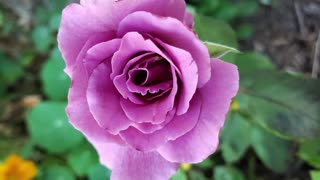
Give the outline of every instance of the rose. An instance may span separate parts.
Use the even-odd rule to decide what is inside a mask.
[[[70,76],[72,82],[68,98],[67,114],[73,126],[83,133],[98,151],[101,163],[112,169],[112,179],[153,179],[167,179],[175,173],[179,163],[199,163],[215,151],[218,143],[218,137],[219,131],[222,126],[232,98],[238,90],[238,72],[235,66],[217,59],[210,59],[208,50],[192,31],[193,19],[192,15],[186,12],[185,2],[181,0],[81,0],[80,4],[71,4],[64,9],[61,24],[58,35],[58,43],[66,64],[65,72]]]

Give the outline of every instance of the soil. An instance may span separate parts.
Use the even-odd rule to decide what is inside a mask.
[[[320,48],[318,44],[320,43],[320,0],[282,0],[277,2],[277,4],[273,6],[262,6],[256,15],[248,18],[248,21],[252,23],[255,29],[254,35],[248,40],[244,42],[245,48],[250,48],[268,55],[279,68],[296,72],[302,72],[311,76],[313,71],[313,77],[319,76],[320,71],[319,64],[320,58],[319,53],[316,57],[316,52],[318,52]]]

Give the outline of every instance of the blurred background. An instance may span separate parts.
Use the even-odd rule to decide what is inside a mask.
[[[220,145],[218,151],[202,163],[194,165],[183,164],[173,180],[297,180],[320,180],[320,82],[318,78],[320,71],[320,0],[187,0],[188,10],[194,14],[196,22],[195,30],[201,40],[223,44],[240,49],[242,54],[229,54],[222,59],[238,65],[241,77],[241,86],[239,94],[233,101],[225,126],[220,135]],[[39,179],[48,180],[68,180],[79,179],[100,180],[109,178],[111,172],[99,164],[96,152],[80,133],[73,129],[68,122],[64,109],[67,102],[67,93],[71,80],[63,73],[64,63],[57,48],[56,36],[60,21],[62,9],[72,0],[0,0],[0,180],[7,180],[5,172],[16,174],[16,180]]]

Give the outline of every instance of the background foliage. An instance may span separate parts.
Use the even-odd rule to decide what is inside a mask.
[[[240,49],[241,53],[230,53],[222,59],[238,65],[241,78],[241,86],[239,94],[234,100],[225,125],[220,135],[220,145],[218,151],[202,163],[195,165],[183,165],[172,180],[204,180],[209,179],[224,180],[287,179],[305,179],[320,180],[320,80],[312,79],[307,71],[288,71],[272,60],[258,48],[247,45],[255,41],[255,32],[257,28],[250,17],[254,17],[265,8],[281,9],[281,1],[261,0],[189,0],[187,9],[194,14],[196,22],[195,30],[201,40],[214,42]],[[99,164],[98,157],[95,151],[82,135],[69,124],[64,110],[66,105],[68,89],[70,85],[70,79],[63,73],[64,64],[56,44],[56,35],[61,16],[61,11],[65,5],[71,2],[67,0],[51,1],[39,1],[39,3],[25,1],[26,5],[18,1],[0,1],[0,127],[0,162],[10,154],[16,153],[37,163],[38,171],[37,179],[61,179],[65,180],[82,179],[96,180],[109,178],[111,172]]]

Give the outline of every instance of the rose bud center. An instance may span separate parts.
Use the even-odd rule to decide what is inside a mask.
[[[143,100],[152,100],[165,94],[172,89],[172,75],[170,63],[164,58],[157,56],[151,58],[147,58],[147,60],[143,60],[139,62],[131,68],[128,72],[128,76],[127,82],[132,85],[137,87],[134,88],[137,89],[136,94]]]

